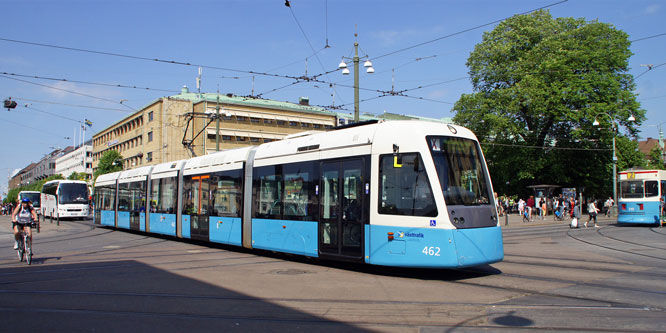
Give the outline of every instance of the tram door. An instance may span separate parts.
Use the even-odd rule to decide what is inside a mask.
[[[361,159],[354,159],[332,162],[322,162],[319,193],[320,199],[319,245],[321,254],[325,254],[355,258],[362,258],[363,223],[361,218],[363,203],[363,164]]]
[[[210,176],[206,175],[201,176],[196,176],[192,177],[192,200],[194,212],[191,216],[190,227],[190,234],[192,239],[209,241],[209,215],[210,193]]]

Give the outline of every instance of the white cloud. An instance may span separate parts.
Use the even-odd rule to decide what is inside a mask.
[[[653,4],[648,6],[647,6],[644,11],[645,13],[649,15],[657,13],[660,9],[661,8],[661,4]]]
[[[98,87],[79,84],[69,82],[59,81],[55,83],[48,83],[44,84],[54,88],[41,87],[41,89],[44,93],[56,98],[61,99],[67,98],[71,99],[75,96],[87,95],[119,102],[122,96],[118,91],[111,90],[114,88]],[[95,100],[100,101],[99,99],[95,98]]]

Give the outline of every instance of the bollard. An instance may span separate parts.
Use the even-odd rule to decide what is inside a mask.
[[[54,214],[50,215],[50,223],[53,223],[53,215]]]
[[[60,219],[59,218],[59,213],[56,217],[57,221],[56,219],[57,223],[57,226],[59,226]]]
[[[508,226],[508,212],[505,212],[505,226]]]
[[[42,215],[36,215],[38,216],[37,221],[37,233],[40,233],[40,227],[41,225],[40,220],[40,216]]]

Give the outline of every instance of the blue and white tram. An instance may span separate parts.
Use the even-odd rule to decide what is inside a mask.
[[[620,192],[620,196],[618,206],[618,223],[649,224],[660,224],[661,206],[660,201],[666,200],[666,171],[662,170],[631,170],[619,172]]]
[[[95,219],[96,224],[126,228],[128,223],[120,221],[121,212],[130,212],[130,230],[132,213],[138,211],[139,230],[173,236],[328,259],[354,261],[387,266],[453,268],[493,263],[503,260],[503,243],[489,175],[480,147],[473,133],[463,127],[418,121],[390,121],[350,127],[319,134],[299,133],[280,141],[213,154],[99,177],[96,184],[96,204],[102,209]],[[142,181],[148,190],[145,196],[149,212],[143,229],[142,225]],[[134,179],[138,182],[138,194],[122,194],[135,203],[126,204],[120,201],[122,191],[132,191]],[[108,213],[111,208],[118,216]],[[116,192],[118,200],[111,201]]]

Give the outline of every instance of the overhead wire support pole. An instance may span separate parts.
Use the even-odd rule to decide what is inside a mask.
[[[219,136],[220,126],[220,116],[219,97],[219,87],[217,92],[216,107],[216,153],[220,151],[219,143],[220,144]]]
[[[358,43],[356,40],[354,43],[355,53],[353,58],[354,70],[354,121],[357,122],[359,121],[359,64],[358,47]]]

